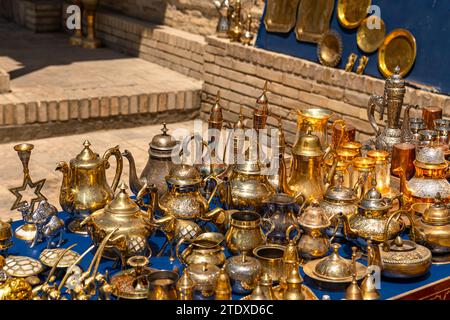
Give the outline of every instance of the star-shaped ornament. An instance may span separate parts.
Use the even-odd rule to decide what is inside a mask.
[[[23,197],[22,192],[24,192],[28,187],[33,190],[34,188],[34,193],[36,197],[31,199],[29,202],[31,210],[33,210],[35,203],[38,203],[43,200],[48,200],[41,192],[41,188],[42,189],[47,179],[43,179],[36,182],[33,182],[27,174],[25,178],[24,178],[22,186],[8,189],[12,193],[13,193],[16,198],[15,202],[11,208],[11,210],[15,210],[19,208],[24,205],[27,201],[22,199]]]

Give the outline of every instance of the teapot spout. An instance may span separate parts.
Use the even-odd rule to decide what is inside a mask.
[[[129,181],[130,189],[131,189],[133,193],[137,195],[142,188],[143,188],[145,184],[138,178],[136,168],[135,162],[134,158],[132,154],[129,150],[124,150],[125,151],[121,155],[127,159],[128,159],[129,165]]]

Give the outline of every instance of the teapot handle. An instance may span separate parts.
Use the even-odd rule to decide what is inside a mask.
[[[411,226],[411,234],[410,238],[413,242],[415,239],[414,222],[409,212],[404,210],[397,210],[389,217],[385,226],[384,231],[384,236],[383,234],[384,242],[383,247],[385,251],[388,247],[387,243],[389,239],[388,238],[388,232],[390,223],[395,219],[396,220],[400,219],[402,215],[406,216],[410,222]]]
[[[270,226],[269,230],[265,233],[264,232],[265,237],[266,237],[275,230],[275,226],[276,227],[274,222],[271,219],[264,217],[262,219],[261,217],[261,222],[264,222],[269,224]]]
[[[298,232],[297,233],[292,240],[295,243],[297,243],[299,240],[301,236],[302,231],[298,225],[292,224],[286,229],[286,235],[285,233],[286,238],[290,241],[291,240],[290,236],[292,232],[294,229]]]
[[[123,159],[120,150],[119,151],[119,146],[117,146],[107,150],[103,156],[104,161],[108,161],[111,156],[114,155],[116,159],[117,164],[116,168],[116,172],[111,187],[112,191],[115,192],[119,182],[122,173],[123,167]]]
[[[210,174],[213,174],[213,166],[212,153],[209,144],[203,139],[201,139],[202,146],[206,148],[208,152],[210,160]],[[190,137],[183,142],[182,147],[179,153],[179,157],[181,158],[183,164],[183,159],[182,157],[184,153],[184,147],[188,145],[191,141],[195,139],[196,135],[191,135]],[[203,153],[202,151],[201,160],[203,157]]]
[[[181,263],[185,266],[189,265],[188,264],[185,258],[186,257],[191,254],[192,250],[192,244],[190,244],[181,254],[180,252],[180,248],[183,243],[187,240],[186,237],[181,237],[181,239],[177,242],[176,247],[176,256],[180,262]]]
[[[367,110],[367,114],[369,122],[375,132],[376,136],[380,135],[381,131],[375,119],[375,112],[377,107],[380,114],[380,120],[383,119],[384,113],[384,98],[380,96],[376,95],[375,95],[371,97],[369,101],[369,105]]]
[[[214,196],[217,192],[218,188],[220,184],[219,180],[211,173],[209,176],[204,179],[204,183],[205,182],[212,180],[215,182],[215,185],[208,200],[207,201],[209,205],[214,197]]]

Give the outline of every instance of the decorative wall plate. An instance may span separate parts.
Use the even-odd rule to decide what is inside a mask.
[[[295,29],[296,37],[298,41],[303,41],[307,42],[318,43],[324,34],[328,31],[335,1],[333,0],[301,0],[298,7],[297,22]]]
[[[379,49],[378,58],[378,66],[381,73],[386,77],[392,76],[397,65],[400,69],[400,75],[403,77],[407,75],[412,68],[416,59],[417,49],[416,41],[413,35],[408,30],[402,29],[396,29],[386,36],[383,43]]]
[[[359,48],[363,51],[367,53],[371,53],[376,51],[380,46],[383,42],[386,34],[386,27],[384,21],[380,18],[376,16],[372,16],[367,18],[363,20],[358,29],[357,34],[357,44]],[[379,28],[375,27],[379,23]]]
[[[40,273],[43,269],[42,265],[39,261],[34,259],[30,257],[22,256],[9,256],[6,260],[5,266],[4,267],[4,271],[9,275],[13,277],[20,277],[24,278],[36,275]]]
[[[268,32],[274,32],[287,33],[292,30],[295,25],[296,21],[297,11],[299,0],[268,0],[266,10],[264,21],[265,27]]]
[[[368,10],[371,5],[371,0],[339,0],[337,6],[337,17],[340,24],[344,27],[348,29],[352,29],[357,28],[368,14]]]
[[[65,249],[44,249],[41,254],[40,253],[39,259],[44,265],[49,267],[53,267],[53,266],[60,255]],[[59,268],[67,268],[77,261],[76,260],[81,256],[76,252],[70,250],[68,251],[67,251],[59,262],[57,266]]]
[[[343,50],[343,45],[341,36],[337,32],[333,30],[328,30],[323,36],[319,42],[317,49],[318,58],[321,64],[330,67],[334,67],[338,64],[341,59]]]

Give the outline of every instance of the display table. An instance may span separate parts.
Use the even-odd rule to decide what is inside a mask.
[[[429,273],[422,277],[412,280],[395,280],[382,279],[380,293],[382,299],[419,299],[442,300],[450,299],[450,264],[433,264]],[[40,252],[45,248],[46,244],[42,243],[37,245],[32,249],[29,248],[29,244],[16,238],[13,238],[14,246],[9,249],[8,255],[24,255],[39,259]],[[65,237],[67,240],[62,246],[63,249],[75,243],[78,245],[72,249],[80,254],[91,246],[91,241],[89,237],[71,233],[66,233]],[[332,291],[321,288],[301,270],[301,273],[305,281],[304,284],[310,287],[319,299],[324,295],[329,295],[332,300],[344,299],[344,291]],[[183,269],[178,260],[171,262],[169,260],[169,248],[167,248],[164,256],[160,257],[152,257],[150,260],[150,266],[156,269],[173,270],[174,268]],[[150,245],[154,254],[158,252],[166,238],[161,233],[157,232],[150,240]],[[113,269],[113,262],[106,259],[102,259],[99,270],[103,274],[107,269],[111,275],[121,270]],[[82,261],[80,265],[83,270],[86,270],[95,253],[95,250],[89,253]],[[341,247],[342,255],[348,258],[349,249],[349,245],[346,244]],[[15,221],[12,225],[13,230],[23,224],[23,221]],[[60,217],[67,219],[67,214],[61,212]],[[233,295],[233,299],[237,300],[242,297]],[[40,278],[45,279],[46,273],[42,273]],[[226,250],[226,255],[229,255]]]

